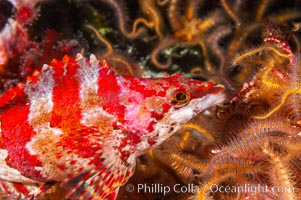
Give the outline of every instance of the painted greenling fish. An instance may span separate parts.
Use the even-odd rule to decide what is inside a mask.
[[[126,183],[134,173],[136,158],[160,144],[176,131],[180,126],[204,110],[224,100],[223,86],[186,78],[179,74],[164,78],[141,78],[116,75],[105,61],[100,61],[92,54],[89,60],[78,54],[75,60],[66,55],[61,61],[53,60],[50,65],[44,65],[41,71],[27,78],[26,83],[20,83],[2,95],[0,99],[0,190],[8,195],[18,197],[22,199],[36,198],[55,183],[58,183],[67,190],[67,198],[74,199],[115,199],[119,187]]]

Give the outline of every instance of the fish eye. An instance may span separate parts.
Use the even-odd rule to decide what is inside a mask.
[[[183,90],[174,90],[172,95],[171,96],[171,102],[176,106],[182,106],[186,105],[189,101],[190,99],[190,95],[187,91]]]

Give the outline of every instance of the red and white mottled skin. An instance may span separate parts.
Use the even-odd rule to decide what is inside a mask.
[[[37,187],[51,182],[60,182],[62,186],[66,188],[68,197],[72,199],[98,199],[111,198],[113,193],[131,177],[134,171],[136,158],[144,153],[160,144],[171,135],[183,124],[202,111],[224,100],[223,86],[186,78],[181,75],[175,75],[164,78],[140,78],[125,76],[117,76],[104,61],[100,63],[93,54],[89,61],[78,54],[76,61],[66,55],[61,61],[53,60],[50,65],[44,65],[41,72],[29,77],[26,83],[21,83],[16,87],[9,90],[0,97],[0,190],[15,195],[20,195],[25,198],[39,193],[45,185],[40,188]],[[182,94],[179,100],[176,94]]]

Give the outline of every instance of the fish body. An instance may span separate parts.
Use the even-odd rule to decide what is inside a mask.
[[[75,60],[66,55],[61,61],[53,60],[50,65],[44,65],[41,71],[35,73],[24,82],[4,93],[0,98],[0,191],[23,198],[34,197],[57,181],[67,190],[67,197],[71,199],[96,199],[115,198],[113,194],[133,175],[135,167],[135,161],[137,157],[160,144],[177,130],[183,124],[202,111],[224,100],[223,86],[186,78],[181,75],[174,75],[164,78],[141,78],[116,75],[105,61],[100,62],[93,54],[89,60],[78,54]]]

